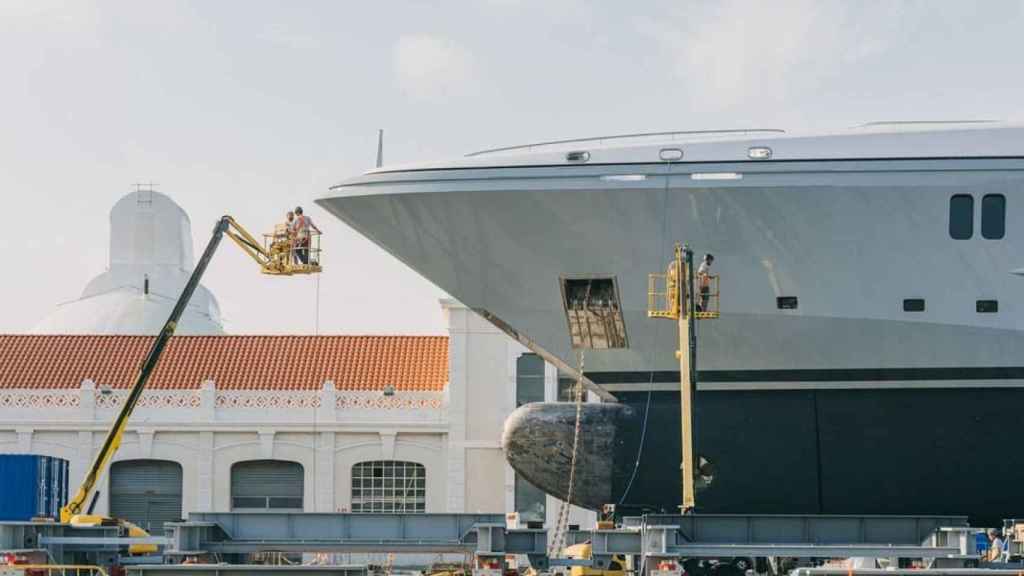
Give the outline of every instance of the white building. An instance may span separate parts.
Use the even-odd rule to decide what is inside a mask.
[[[443,301],[449,336],[226,336],[221,334],[214,296],[205,290],[183,326],[185,332],[216,335],[178,335],[171,341],[129,424],[125,439],[100,487],[95,512],[128,519],[150,529],[194,511],[279,510],[378,512],[523,512],[525,517],[553,525],[558,503],[515,477],[499,446],[504,419],[519,404],[567,395],[554,369],[468,309],[452,301]],[[112,212],[111,269],[91,283],[80,301],[61,307],[30,335],[0,335],[0,453],[36,453],[68,458],[73,489],[83,476],[135,377],[152,338],[163,323],[177,289],[192,268],[188,216],[167,197],[152,193],[147,207],[138,192],[121,199]],[[575,509],[570,522],[591,525],[594,514]]]
[[[78,299],[61,305],[34,328],[33,334],[129,334],[150,335],[158,333],[169,315],[194,266],[191,224],[186,212],[166,195],[151,190],[139,190],[122,197],[110,211],[110,241],[108,269],[90,281]],[[223,334],[217,300],[204,286],[198,286],[177,328],[177,334]]]

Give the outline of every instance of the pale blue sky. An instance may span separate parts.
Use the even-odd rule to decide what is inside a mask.
[[[322,333],[443,333],[439,290],[311,204],[328,186],[371,167],[377,127],[386,129],[386,161],[403,162],[441,158],[495,145],[619,132],[736,127],[781,127],[794,130],[837,129],[874,120],[989,118],[1024,121],[1024,82],[1020,75],[1024,41],[1024,2],[582,2],[573,0],[444,2],[185,2],[0,0],[0,188],[8,214],[0,231],[3,265],[1,332],[26,332],[59,302],[75,299],[88,280],[106,267],[108,209],[138,181],[154,181],[190,213],[198,254],[217,215],[230,212],[254,231],[269,225],[287,207],[303,203],[325,231],[326,271],[320,280]],[[263,278],[232,246],[224,245],[204,280],[218,298],[232,333],[306,333],[314,329],[313,280]]]

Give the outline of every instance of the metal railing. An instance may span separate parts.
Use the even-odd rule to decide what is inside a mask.
[[[720,295],[719,286],[719,276],[715,275],[707,275],[702,277],[698,275],[697,282],[697,303],[695,317],[701,319],[709,319],[718,318],[720,314],[719,311]]]
[[[678,319],[681,308],[685,317],[688,306],[679,307],[679,289],[675,264],[673,263],[665,273],[653,273],[648,275],[648,309],[647,314],[649,318],[657,318]],[[697,302],[695,318],[702,319],[714,319],[720,316],[720,302],[719,275],[708,275],[697,279]]]
[[[679,319],[679,290],[677,280],[678,276],[675,262],[673,262],[665,273],[652,273],[648,275],[648,318],[658,318]]]
[[[305,239],[297,239],[284,222],[275,226],[274,231],[264,234],[264,249],[271,259],[269,264],[263,271],[272,274],[290,274],[298,272],[320,272],[321,255],[320,238],[321,234],[311,229]]]
[[[466,154],[467,157],[472,157],[490,154],[520,150],[534,150],[569,144],[590,143],[596,143],[600,145],[613,141],[637,138],[660,138],[672,140],[679,136],[706,136],[740,134],[779,133],[785,133],[784,129],[768,128],[697,130],[635,133],[559,140],[548,141],[480,150]]]

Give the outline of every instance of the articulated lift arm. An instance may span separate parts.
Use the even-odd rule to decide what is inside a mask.
[[[224,233],[235,242],[238,246],[264,269],[271,265],[272,260],[271,256],[259,241],[243,228],[231,216],[223,216],[222,222],[226,221],[227,225],[225,226]]]
[[[153,344],[124,403],[83,481],[72,498],[61,510],[61,522],[69,523],[75,515],[88,514],[87,503],[105,469],[120,446],[127,423],[146,385],[193,294],[225,233],[260,265],[263,272],[276,275],[308,274],[320,272],[320,264],[301,264],[293,262],[287,245],[282,248],[283,256],[274,256],[230,216],[225,215],[217,222],[212,236],[166,322]]]
[[[320,272],[319,257],[319,233],[310,235],[308,239],[313,245],[306,244],[304,250],[308,255],[304,261],[299,261],[296,252],[299,247],[293,244],[286,234],[268,234],[267,242],[262,244],[231,217],[226,215],[227,227],[224,232],[232,240],[261,267],[263,274],[276,275],[311,274]]]
[[[86,512],[84,508],[100,477],[119,447],[128,421],[165,347],[176,328],[177,324],[226,231],[233,220],[228,216],[224,216],[218,221],[211,238],[165,324],[154,342],[139,372],[137,379],[109,431],[100,450],[96,455],[82,483],[74,495],[61,510],[61,522],[70,522],[72,517]]]

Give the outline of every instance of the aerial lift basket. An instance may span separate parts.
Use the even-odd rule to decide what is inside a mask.
[[[648,275],[648,309],[647,314],[649,318],[679,319],[681,313],[684,318],[689,308],[688,301],[681,307],[680,302],[680,276],[685,278],[685,273],[680,275],[678,271],[685,270],[685,264],[679,252],[673,261],[669,263],[665,273],[652,273]],[[719,277],[715,275],[708,275],[706,286],[697,288],[697,302],[695,318],[700,319],[714,319],[720,317],[719,308],[720,295],[719,288]]]

